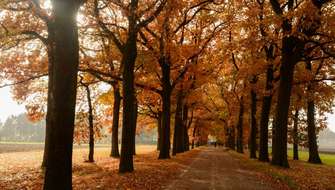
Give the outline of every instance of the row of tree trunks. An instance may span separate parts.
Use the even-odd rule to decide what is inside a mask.
[[[48,48],[49,58],[49,73],[47,123],[47,132],[46,136],[44,160],[43,164],[46,168],[44,189],[72,189],[72,160],[73,138],[77,84],[77,77],[79,61],[79,53],[78,30],[76,23],[76,16],[80,5],[86,1],[82,1],[66,0],[51,0],[52,6],[53,18],[48,24],[48,31],[51,31],[52,37]],[[134,70],[137,53],[137,39],[138,27],[136,11],[138,7],[138,1],[135,0],[130,2],[128,20],[128,36],[125,44],[119,44],[122,55],[122,64],[124,67],[122,75],[123,79],[122,84],[124,104],[123,105],[122,145],[119,172],[129,172],[133,171],[133,154],[135,154],[135,137],[137,114],[137,104],[135,96],[134,81]],[[94,143],[93,117],[91,99],[89,91],[88,92],[88,97],[90,113],[89,117],[90,131],[90,150],[92,150]],[[112,156],[117,156],[118,152],[115,148],[116,141],[114,139],[114,151],[112,151]],[[118,117],[114,125],[114,135],[118,133],[115,130],[118,123]],[[90,151],[89,160],[93,160],[93,151]],[[115,109],[120,107],[120,102],[116,101]],[[120,115],[115,111],[114,116]],[[98,1],[95,1],[96,6]]]
[[[290,104],[290,99],[295,65],[301,60],[306,42],[298,36],[291,35],[293,27],[292,25],[293,21],[289,19],[284,19],[282,25],[283,34],[282,41],[280,76],[280,81],[278,93],[278,98],[274,125],[273,146],[273,158],[271,163],[278,166],[289,167],[287,159],[287,128],[288,112]],[[315,10],[310,10],[315,14],[305,15],[300,19],[305,20],[309,19],[313,21],[307,25],[309,26],[298,26],[301,31],[308,37],[312,36],[317,33],[318,28],[320,27],[322,22],[320,21],[321,15],[321,9],[323,5],[329,2],[328,0],[324,0],[316,1],[312,0]],[[317,156],[317,150],[315,130],[315,104],[310,100],[308,100],[307,119],[309,134],[308,136],[309,140],[310,154],[312,162],[320,162]],[[280,7],[280,3],[276,0],[270,1],[270,2],[275,13],[280,16],[283,16],[284,8]],[[289,6],[287,11],[290,12],[294,11],[294,6]],[[306,17],[313,17],[311,18],[303,18]]]
[[[52,44],[53,56],[52,69],[49,78],[51,85],[48,87],[52,87],[48,93],[48,106],[51,105],[48,109],[47,118],[48,119],[47,140],[45,149],[48,155],[46,166],[44,182],[44,189],[48,190],[59,189],[72,189],[72,160],[73,138],[75,111],[77,84],[77,77],[79,61],[79,52],[78,31],[76,21],[76,16],[80,5],[79,1],[67,0],[69,1],[52,0],[53,12],[53,17],[54,43]]]
[[[112,131],[112,137],[111,141],[112,143],[111,152],[110,156],[118,158],[120,156],[119,151],[119,139],[118,141],[119,132],[118,134],[119,128],[119,120],[121,101],[121,96],[119,87],[118,83],[115,83],[113,86],[113,93],[114,99],[113,108],[113,112]]]

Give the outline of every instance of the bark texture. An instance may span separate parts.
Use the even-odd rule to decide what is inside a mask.
[[[303,48],[303,44],[300,39],[294,36],[285,36],[282,41],[282,57],[280,69],[280,82],[278,92],[277,106],[276,108],[275,119],[273,127],[274,131],[273,138],[273,144],[272,146],[273,150],[272,154],[273,156],[271,164],[285,167],[289,167],[287,159],[287,132],[288,128],[287,126],[288,118],[288,114],[290,103],[291,92],[293,79],[295,65],[301,58],[301,52]]]
[[[49,94],[48,93],[51,106],[48,110],[48,141],[46,144],[46,150],[48,153],[48,160],[46,165],[46,169],[44,181],[44,189],[50,190],[63,189],[65,190],[72,189],[72,159],[73,137],[76,98],[77,82],[77,76],[79,61],[79,54],[78,31],[76,23],[76,15],[80,5],[78,1],[52,0],[53,10],[54,41],[53,46],[54,54],[53,58],[54,60],[52,68],[52,76],[49,76],[52,83],[52,88]]]
[[[182,113],[183,115],[182,108],[182,93],[183,92],[179,91],[177,97],[177,102],[175,116],[175,125],[174,130],[173,147],[172,154],[175,155],[184,151],[183,148],[184,148],[184,144],[183,137],[184,137],[183,130],[184,125],[183,127]]]
[[[263,98],[260,125],[260,145],[259,156],[259,160],[265,162],[269,162],[268,143],[268,131],[269,119],[271,107],[272,95],[270,91],[272,90],[273,86],[272,87],[273,77],[273,65],[269,65],[267,71],[266,76],[267,74],[266,81],[266,94]]]
[[[299,110],[297,109],[296,108],[293,120],[294,124],[293,125],[293,134],[292,132],[293,140],[293,159],[295,160],[299,160],[298,147],[299,142],[298,135],[298,131],[299,115]]]
[[[119,142],[118,138],[119,134],[119,117],[120,115],[121,97],[120,91],[117,83],[113,87],[114,92],[113,93],[114,97],[113,110],[112,136],[112,143],[111,152],[110,156],[113,157],[117,158],[120,157],[119,148]]]
[[[88,162],[94,162],[94,121],[93,108],[91,96],[91,92],[89,86],[87,85],[85,85],[86,92],[87,98],[88,107],[89,107],[88,113],[89,131],[89,149]]]
[[[159,156],[159,159],[169,159],[170,157],[170,119],[171,99],[171,95],[172,89],[170,81],[170,67],[169,58],[162,56],[160,60],[160,64],[162,71],[162,79],[163,87],[162,100],[163,104],[162,109],[162,144]]]
[[[308,139],[309,157],[308,162],[317,164],[321,164],[322,162],[319,155],[318,151],[317,138],[316,133],[315,114],[315,103],[313,98],[314,90],[314,86],[313,82],[310,82],[307,87],[308,94],[307,109],[307,123]],[[306,61],[306,69],[312,72],[312,66],[310,61]]]
[[[250,155],[249,156],[250,158],[255,159],[257,158],[256,154],[257,148],[257,127],[256,118],[257,100],[257,96],[255,91],[253,90],[251,90],[251,110],[250,115],[251,119],[250,126],[251,124],[250,129],[249,146]]]
[[[237,133],[236,144],[237,152],[242,153],[244,152],[243,143],[243,120],[244,110],[243,97],[241,97],[239,105],[240,106],[239,113],[238,121],[237,125],[236,129],[237,127]]]

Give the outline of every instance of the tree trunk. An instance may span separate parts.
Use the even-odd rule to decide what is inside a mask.
[[[241,97],[240,101],[240,105],[238,121],[237,128],[237,138],[236,140],[237,152],[242,153],[243,153],[243,118],[244,110],[243,97]]]
[[[50,44],[47,45],[50,45],[46,48],[48,48],[48,88],[47,107],[46,124],[45,141],[44,148],[43,159],[41,167],[45,169],[48,159],[48,148],[47,148],[49,145],[50,133],[49,126],[51,125],[50,122],[50,110],[52,110],[51,106],[52,106],[54,100],[52,98],[52,92],[53,86],[52,88],[53,82],[53,71],[54,53],[55,53],[53,49],[54,37],[54,33],[53,35],[54,30],[52,26],[49,23],[48,28],[48,40]]]
[[[313,84],[314,83],[310,82],[307,87],[308,94],[307,109],[307,121],[308,139],[309,157],[308,162],[317,164],[321,164],[322,162],[319,156],[318,149],[316,132],[315,117],[315,104],[313,99],[313,95],[314,91]],[[310,61],[306,61],[306,69],[310,71],[312,71],[312,66]]]
[[[229,145],[227,145],[230,149],[235,150],[235,127],[230,126],[230,127],[227,128],[228,137],[227,140],[227,144]]]
[[[287,130],[288,114],[290,103],[291,91],[294,72],[295,64],[299,61],[301,57],[301,53],[303,46],[302,42],[298,38],[294,36],[284,36],[282,43],[282,54],[280,70],[280,82],[278,92],[278,97],[276,111],[275,119],[273,127],[274,131],[273,138],[272,152],[273,158],[271,163],[278,166],[285,167],[289,167],[287,156]]]
[[[177,155],[175,154],[183,152],[183,132],[182,109],[182,93],[181,89],[178,93],[177,98],[177,102],[175,116],[174,136],[173,141],[173,146],[172,155]]]
[[[293,158],[295,160],[299,160],[298,149],[299,140],[298,137],[298,130],[299,114],[299,109],[296,109],[295,112],[294,117],[293,121],[294,119],[293,130]]]
[[[200,146],[201,136],[200,128],[197,128],[197,136],[198,138],[196,143],[196,147],[199,147]]]
[[[135,102],[135,108],[133,118],[134,116],[133,120],[134,124],[133,126],[134,128],[132,132],[132,151],[133,155],[136,155],[136,129],[137,125],[138,111],[138,103],[136,99]]]
[[[183,146],[184,144],[183,148],[183,151],[189,151],[189,140],[188,127],[189,129],[188,123],[188,106],[185,104],[183,108],[183,136],[184,134],[183,141],[184,139]],[[191,119],[189,122],[192,122]]]
[[[89,87],[88,85],[86,86],[85,87],[87,95],[88,108],[89,108],[88,112],[89,130],[89,151],[88,162],[94,162],[94,129],[93,109],[91,97],[91,92]]]
[[[159,159],[169,159],[170,157],[170,111],[171,101],[170,97],[171,97],[172,88],[170,82],[170,64],[167,58],[163,56],[160,60],[160,64],[162,71],[162,81],[163,85],[162,102],[163,103],[162,110],[162,144],[159,156]]]
[[[112,143],[111,152],[110,156],[118,158],[120,156],[119,151],[119,142],[118,138],[119,132],[118,134],[119,126],[119,120],[121,101],[121,97],[119,88],[118,84],[114,84],[116,85],[113,85],[114,95],[113,115],[112,132]]]
[[[309,157],[308,162],[317,164],[321,164],[322,162],[319,156],[318,150],[316,133],[315,120],[315,105],[313,100],[309,101],[308,102],[307,116],[307,120],[308,128],[307,126],[308,132],[308,139]]]
[[[195,140],[197,128],[195,124],[193,131],[192,138],[193,136],[192,141],[192,143],[191,148],[194,149],[195,144]]]
[[[268,143],[268,130],[269,118],[271,107],[272,95],[270,91],[272,90],[273,86],[272,84],[273,80],[273,66],[272,64],[268,66],[266,80],[266,95],[263,97],[261,117],[260,126],[260,144],[259,157],[259,161],[268,162],[269,162]]]
[[[160,112],[158,113],[157,122],[157,134],[158,132],[157,137],[157,150],[159,151],[161,150],[162,142],[162,113]]]
[[[135,101],[134,76],[134,71],[135,63],[137,55],[137,49],[136,40],[137,36],[134,31],[130,28],[129,36],[126,45],[125,44],[122,60],[124,66],[123,71],[123,102],[123,106],[122,135],[121,152],[119,168],[119,173],[131,172],[134,170],[133,163],[133,143],[134,135],[133,131],[135,128],[134,123]]]
[[[256,154],[257,148],[257,141],[256,143],[257,133],[256,113],[257,105],[257,96],[254,90],[251,90],[251,116],[251,121],[250,134],[249,143],[250,157],[251,159],[255,159],[257,158]]]
[[[135,91],[134,83],[135,75],[134,71],[137,54],[137,39],[139,27],[138,24],[138,19],[136,14],[138,7],[138,0],[131,0],[128,8],[129,10],[127,18],[128,22],[128,33],[126,42],[123,46],[121,50],[122,54],[122,61],[123,69],[122,78],[123,76],[122,84],[123,90],[122,94],[123,100],[123,109],[122,132],[121,153],[120,157],[119,170],[120,173],[131,172],[134,170],[133,162],[134,144],[135,135],[136,123],[134,115],[135,110],[137,114]]]
[[[55,32],[54,34],[55,40],[53,45],[54,51],[54,63],[53,63],[51,80],[52,84],[52,89],[50,94],[51,107],[48,111],[48,133],[50,134],[46,149],[48,153],[48,160],[46,165],[46,169],[44,181],[44,190],[63,189],[65,190],[72,189],[72,160],[73,138],[77,83],[77,76],[79,61],[79,54],[78,31],[76,23],[76,15],[80,4],[76,1],[59,1],[53,0],[53,23]]]

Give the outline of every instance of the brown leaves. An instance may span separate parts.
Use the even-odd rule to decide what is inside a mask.
[[[300,161],[290,161],[290,169],[285,169],[277,167],[272,166],[267,163],[263,163],[256,160],[249,160],[247,155],[239,155],[233,152],[232,155],[240,160],[240,162],[243,167],[261,172],[259,177],[275,184],[283,189],[297,189],[301,190],[312,189],[314,190],[333,189],[335,188],[335,167],[327,165],[315,165]]]
[[[100,147],[95,149],[95,158],[96,162],[93,164],[83,162],[87,154],[86,149],[75,149],[73,161],[74,162],[73,171],[73,188],[77,190],[98,189],[162,189],[163,185],[174,179],[182,168],[189,164],[192,157],[198,154],[198,150],[194,150],[187,153],[181,154],[170,160],[157,160],[157,152],[154,152],[155,146],[142,145],[137,147],[138,154],[134,160],[136,170],[132,173],[124,174],[118,174],[118,168],[119,160],[114,158],[109,158],[109,148],[104,148]],[[33,190],[42,189],[43,177],[40,168],[42,153],[40,150],[33,152],[9,153],[0,154],[0,159],[1,163],[0,170],[0,189],[8,190],[25,189]]]

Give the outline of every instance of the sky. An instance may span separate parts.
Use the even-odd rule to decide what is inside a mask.
[[[12,98],[12,97],[9,86],[5,88],[1,88],[0,91],[0,120],[1,122],[5,122],[5,121],[9,116],[13,115],[17,115],[26,111],[24,105],[20,105],[15,102]],[[335,131],[335,114],[329,114],[327,115],[328,119],[328,126],[334,133]]]
[[[0,120],[1,122],[5,122],[5,121],[9,116],[13,115],[17,115],[26,111],[24,105],[18,105],[12,98],[12,96],[10,92],[10,88],[8,87],[5,88],[1,88],[0,91]]]
[[[327,120],[328,124],[328,128],[334,132],[335,132],[335,114],[328,114],[327,117],[328,117]]]

